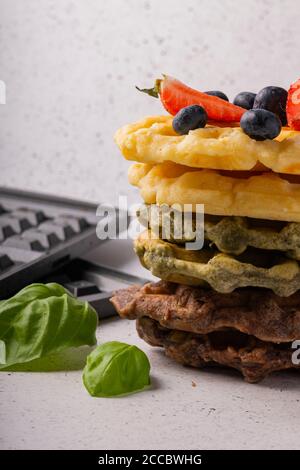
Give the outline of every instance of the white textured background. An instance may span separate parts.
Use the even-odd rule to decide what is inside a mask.
[[[60,194],[98,201],[114,201],[119,192],[138,197],[128,185],[126,174],[128,164],[122,160],[112,140],[113,133],[119,126],[147,114],[163,112],[159,102],[136,92],[133,85],[150,86],[155,78],[162,72],[171,74],[200,89],[221,89],[233,98],[236,93],[244,90],[255,91],[269,84],[286,86],[300,76],[299,48],[300,40],[300,0],[293,0],[108,0],[0,0],[0,78],[7,83],[7,105],[0,105],[0,184]]]

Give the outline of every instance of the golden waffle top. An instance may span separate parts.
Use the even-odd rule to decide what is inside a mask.
[[[135,123],[127,125],[117,131],[115,139],[124,157],[128,160],[149,164],[157,164],[169,161],[194,168],[201,168],[221,170],[251,171],[264,168],[274,172],[300,175],[300,132],[284,127],[277,138],[273,140],[256,141],[247,136],[240,127],[231,127],[209,126],[193,130],[184,136],[176,134],[172,126],[173,116],[154,116],[145,118]]]

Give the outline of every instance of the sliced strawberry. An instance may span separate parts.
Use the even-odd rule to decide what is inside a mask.
[[[300,79],[291,85],[288,94],[287,105],[286,109],[288,122],[288,125],[295,130],[300,130]]]
[[[228,122],[239,122],[246,109],[241,108],[218,97],[206,94],[197,90],[192,89],[175,78],[165,75],[163,79],[156,80],[154,88],[150,89],[145,89],[139,90],[157,98],[159,96],[164,107],[171,115],[176,115],[179,110],[187,106],[195,104],[201,105],[206,110],[209,120]]]

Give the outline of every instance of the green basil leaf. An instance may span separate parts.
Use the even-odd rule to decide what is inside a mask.
[[[60,351],[67,348],[96,344],[97,312],[86,302],[81,302],[74,297],[59,284],[52,283],[48,284],[31,284],[9,299],[0,303],[0,369],[6,368],[11,365],[25,363]]]
[[[83,382],[90,395],[98,397],[110,397],[132,393],[141,390],[150,385],[150,363],[145,353],[135,346],[113,341],[97,346],[87,358],[87,363],[83,372]]]

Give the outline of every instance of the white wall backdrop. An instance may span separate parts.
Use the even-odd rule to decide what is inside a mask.
[[[133,85],[149,86],[161,72],[171,74],[200,89],[221,89],[232,98],[238,91],[255,91],[269,84],[287,86],[300,76],[300,26],[300,0],[75,0],[0,0],[0,79],[5,81],[7,86],[7,105],[0,105],[0,184],[99,201],[114,201],[119,192],[137,199],[137,193],[128,185],[126,173],[128,165],[121,157],[113,141],[113,133],[121,125],[149,114],[163,112],[159,101],[139,94]]]

